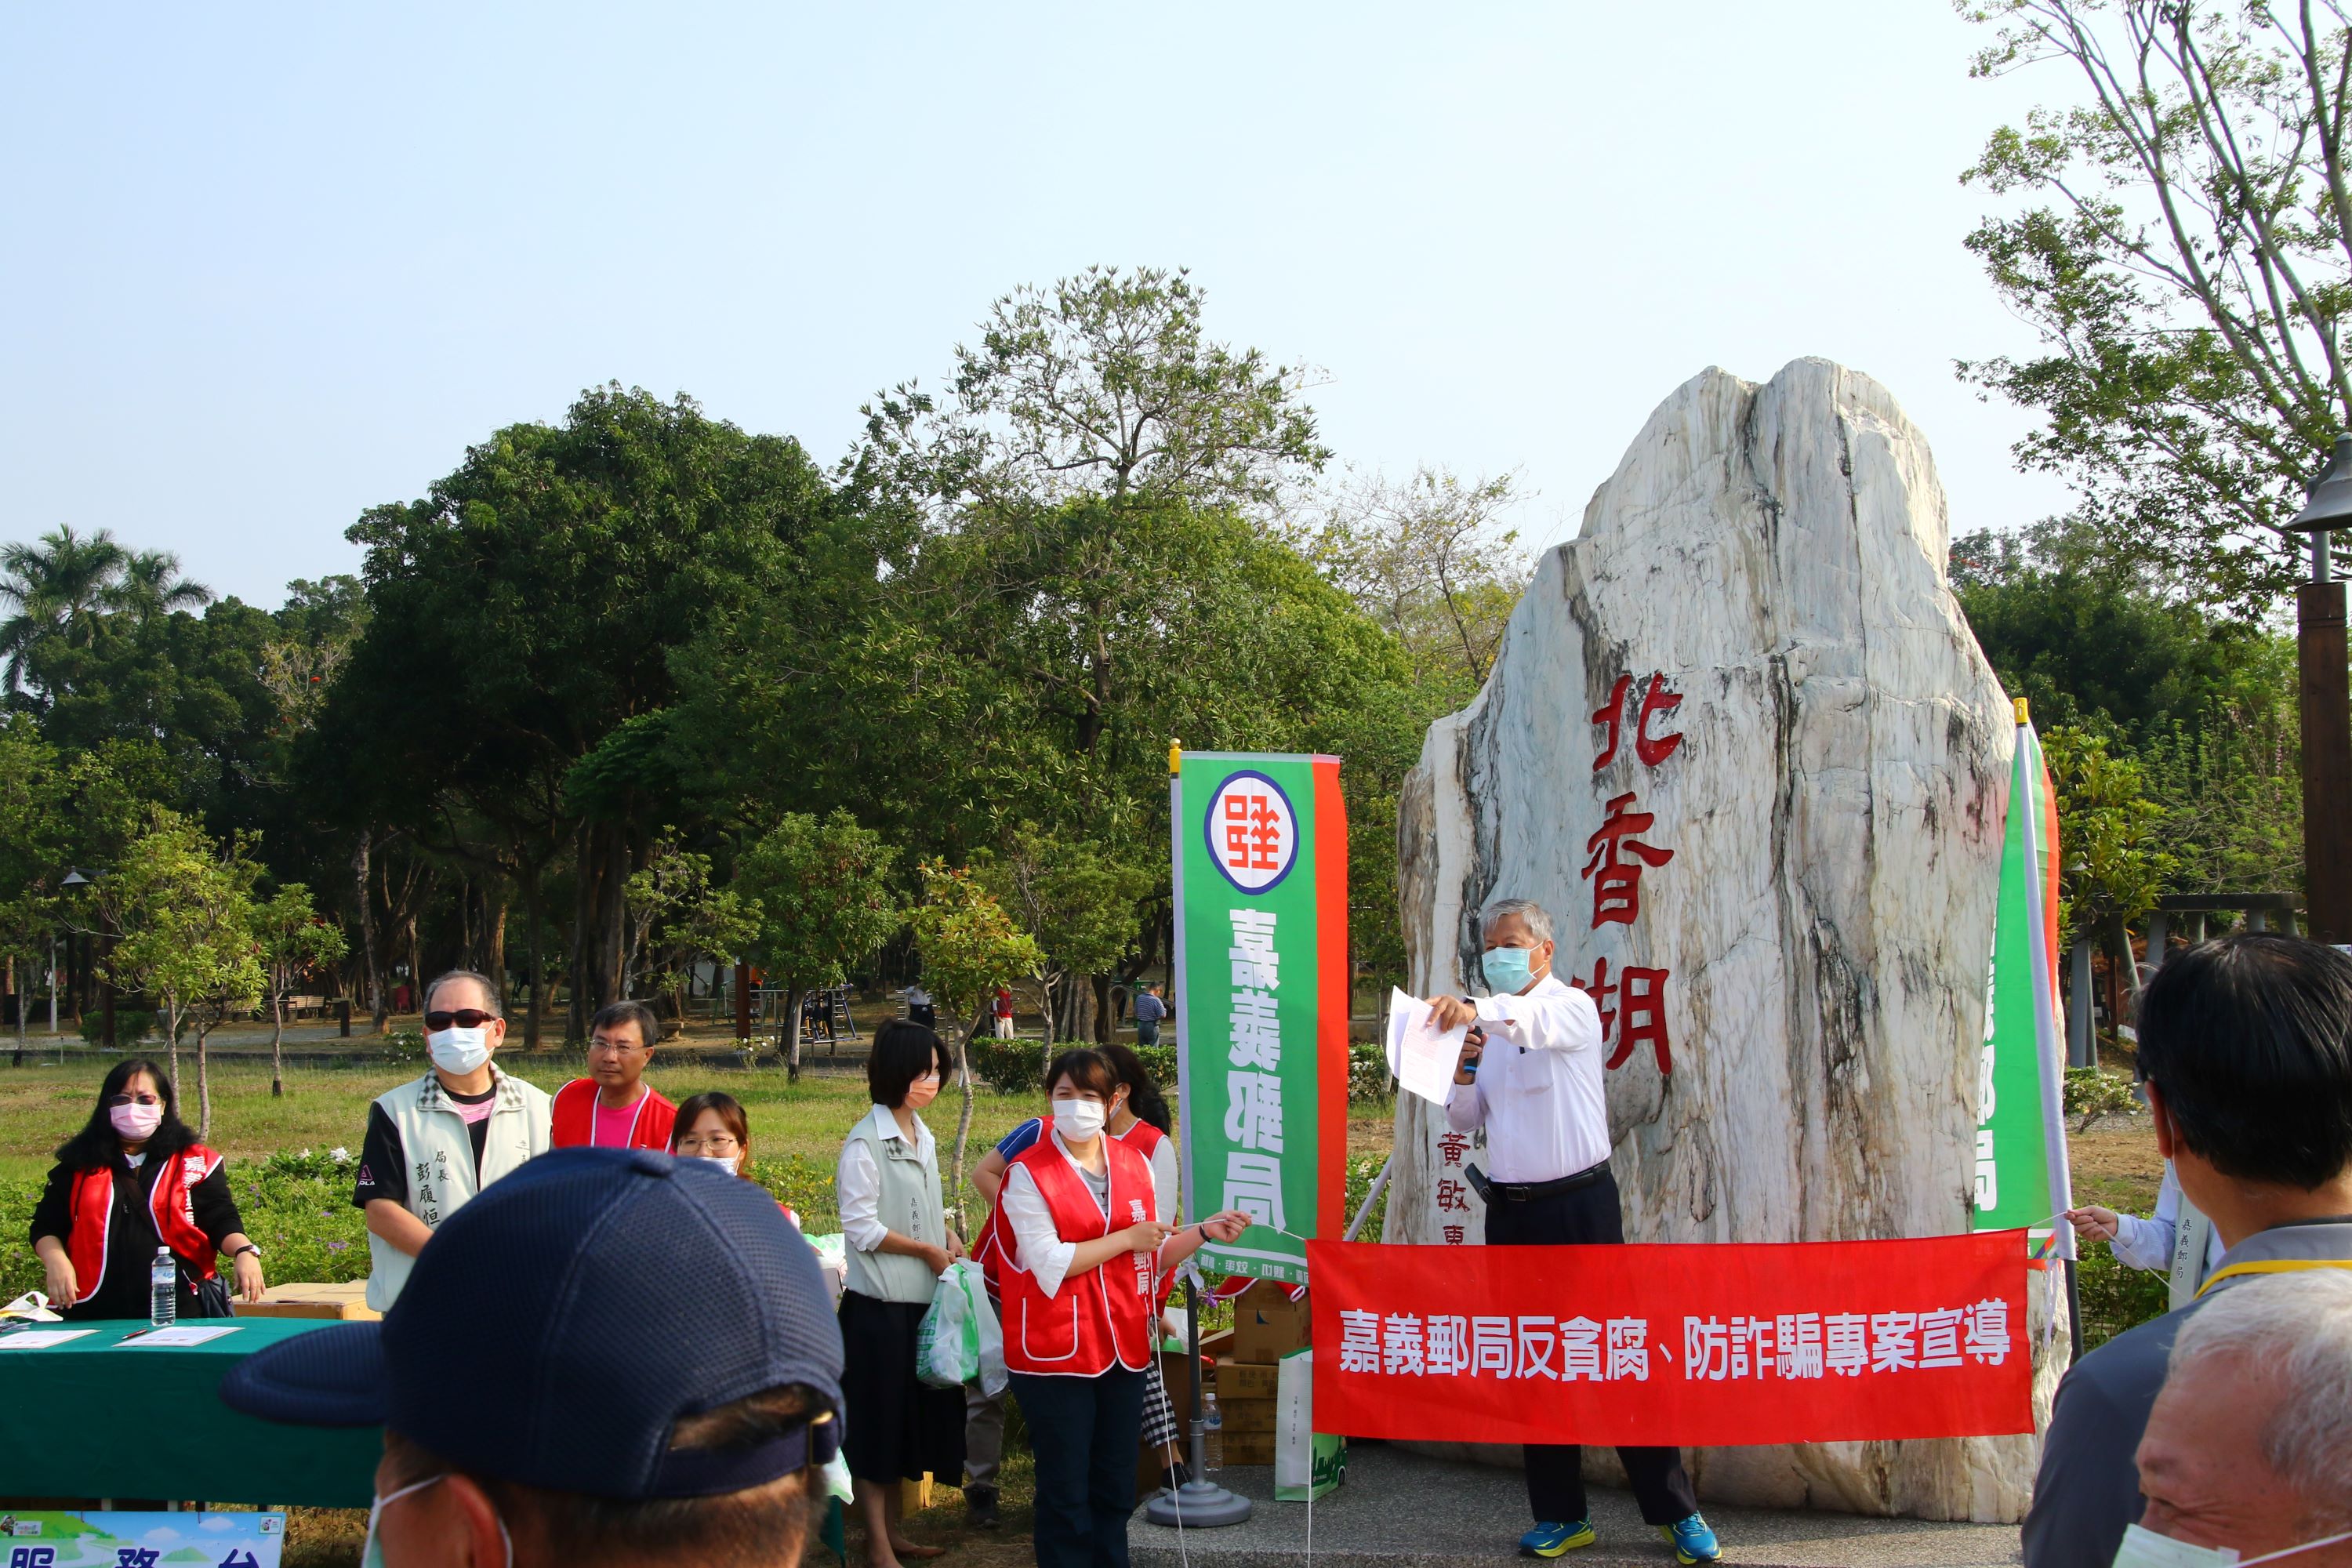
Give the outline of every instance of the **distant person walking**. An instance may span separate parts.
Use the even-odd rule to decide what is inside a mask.
[[[551,1147],[551,1104],[544,1090],[499,1071],[491,1058],[507,1034],[496,989],[487,975],[454,970],[435,980],[425,992],[426,1044],[433,1066],[427,1073],[381,1096],[372,1105],[352,1202],[365,1213],[373,1264],[365,1296],[371,1308],[384,1312],[396,1301],[413,1264],[439,1225],[488,1185]]]
[[[153,1061],[134,1058],[116,1064],[105,1078],[86,1125],[56,1152],[56,1162],[32,1217],[29,1238],[46,1273],[44,1289],[53,1307],[68,1319],[145,1319],[151,1310],[151,1270],[160,1248],[168,1247],[177,1263],[179,1317],[217,1317],[230,1314],[230,1294],[217,1276],[215,1257],[231,1258],[238,1299],[257,1303],[265,1290],[259,1249],[245,1233],[221,1155],[201,1144],[178,1117],[172,1081]]]
[[[936,1009],[931,995],[919,981],[907,986],[904,993],[908,1010],[908,1021],[929,1029],[936,1029],[937,1024]]]
[[[642,1081],[659,1036],[659,1025],[651,1009],[640,1002],[625,1000],[607,1005],[593,1016],[587,1054],[590,1077],[572,1080],[555,1093],[551,1110],[552,1142],[555,1147],[635,1147],[659,1150],[667,1147],[677,1107]]]
[[[1156,1046],[1159,1042],[1160,1022],[1170,1015],[1168,1005],[1160,996],[1159,983],[1148,983],[1134,1001],[1133,1007],[1137,1028],[1137,1045],[1143,1047]]]
[[[996,990],[993,1003],[994,1037],[1003,1040],[1014,1038],[1014,999],[1009,989],[1001,985]]]

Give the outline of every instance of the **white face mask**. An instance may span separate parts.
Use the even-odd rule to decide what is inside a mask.
[[[1098,1101],[1073,1098],[1055,1100],[1053,1103],[1055,1124],[1064,1131],[1065,1136],[1085,1142],[1100,1135],[1107,1120],[1107,1108]]]
[[[446,1479],[445,1474],[434,1476],[398,1489],[393,1493],[375,1497],[372,1501],[362,1550],[362,1568],[386,1568],[377,1532],[381,1513],[391,1503],[411,1495]],[[501,1516],[499,1520],[507,1568],[512,1568],[513,1556],[510,1534]]]
[[[731,1175],[740,1173],[740,1155],[700,1155],[693,1157],[706,1163],[712,1163]]]
[[[2135,1523],[2127,1526],[2110,1568],[2221,1568],[2226,1564],[2243,1568],[2292,1556],[2352,1539],[2352,1531],[2343,1532],[2242,1561],[2235,1548],[2203,1546],[2166,1537]]]
[[[435,1067],[454,1076],[467,1076],[479,1069],[490,1058],[487,1025],[471,1028],[454,1027],[428,1034],[425,1040]]]

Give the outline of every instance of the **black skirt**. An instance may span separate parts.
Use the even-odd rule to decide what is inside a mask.
[[[844,1456],[852,1478],[877,1482],[919,1479],[927,1472],[942,1484],[960,1484],[963,1469],[965,1406],[962,1389],[936,1389],[921,1384],[916,1376],[916,1344],[926,1304],[887,1301],[848,1290],[843,1294],[838,1319],[845,1352],[842,1384],[845,1406]]]

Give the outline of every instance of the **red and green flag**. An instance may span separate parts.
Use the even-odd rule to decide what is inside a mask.
[[[1174,1016],[1178,1054],[1183,1199],[1188,1216],[1240,1209],[1258,1221],[1234,1244],[1205,1246],[1198,1256],[1205,1272],[1305,1283],[1305,1239],[1342,1234],[1349,1013],[1346,889],[1346,823],[1335,756],[1171,752],[1171,819],[1175,933]]]

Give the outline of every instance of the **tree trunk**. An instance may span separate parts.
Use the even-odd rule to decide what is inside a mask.
[[[630,847],[626,829],[618,823],[605,826],[605,865],[600,892],[597,958],[597,1004],[599,1007],[628,996],[626,882],[632,869]]]
[[[387,993],[383,982],[373,913],[371,867],[372,834],[362,834],[352,860],[365,976],[373,1019],[373,1032],[380,1035],[388,1034],[389,1016]]]
[[[16,1039],[13,1066],[21,1068],[24,1064],[24,1058],[26,1046],[26,1029],[29,1001],[26,987],[16,984],[12,979],[11,990],[15,997],[15,1018]],[[31,976],[30,965],[26,964],[24,976],[28,986]],[[11,959],[12,978],[16,972],[16,961]]]
[[[180,1068],[178,1053],[179,1029],[181,1012],[175,997],[167,991],[163,996],[167,1037],[167,1058],[169,1070],[176,1091],[180,1078]]]
[[[960,1232],[969,1237],[970,1231],[961,1201],[969,1133],[973,1116],[974,1092],[969,1060],[969,1046],[992,1007],[984,995],[977,1012],[959,1040],[956,1050],[956,1060],[961,1090],[961,1106],[948,1201],[958,1216]]]
[[[507,984],[505,970],[505,940],[509,901],[501,894],[489,908],[485,941],[486,959],[484,973],[488,973],[503,993]],[[490,897],[486,889],[484,895],[487,905]]]
[[[566,1041],[584,1039],[587,1016],[583,1001],[593,988],[587,972],[587,953],[594,911],[593,892],[598,868],[593,851],[593,839],[590,826],[583,820],[575,833],[574,855],[575,882],[572,921],[568,961],[569,989],[566,1031]]]
[[[542,890],[537,868],[531,869],[522,884],[528,928],[527,938],[530,991],[525,1026],[525,1047],[529,1052],[540,1049],[544,986],[541,901]]]
[[[796,1083],[800,1074],[803,1037],[802,1009],[808,992],[794,985],[788,980],[783,989],[786,1000],[786,1016],[784,1024],[788,1081]]]
[[[2133,958],[2131,934],[2125,921],[2119,918],[2113,921],[2110,936],[2122,980],[2121,1010],[2117,1015],[2119,1024],[2136,1017],[2140,988],[2137,963]]]
[[[1114,1040],[1116,1017],[1114,1013],[1111,977],[1106,974],[1093,974],[1089,978],[1095,1011],[1093,1038],[1097,1044],[1109,1044]]]
[[[282,1039],[284,1018],[284,984],[273,988],[272,1085],[271,1089],[273,1099],[282,1097]]]
[[[210,1139],[210,1122],[212,1108],[209,1092],[207,1040],[211,1029],[199,1024],[195,1043],[200,1120],[198,1133],[200,1142],[208,1142]]]

